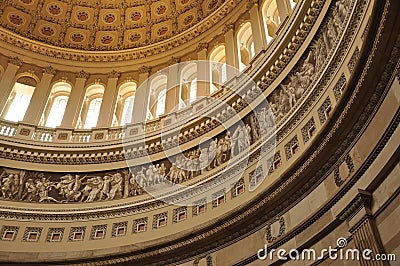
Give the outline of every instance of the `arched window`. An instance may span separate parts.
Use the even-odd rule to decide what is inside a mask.
[[[48,127],[56,127],[60,125],[63,117],[68,100],[68,96],[57,96],[55,98],[47,120],[45,126]]]
[[[118,100],[116,107],[112,126],[119,126],[117,125],[123,126],[132,121],[132,115],[135,96],[137,86],[135,82],[127,82],[123,84],[122,84],[119,89]]]
[[[53,86],[42,117],[40,124],[49,127],[56,127],[60,125],[62,120],[69,97],[72,88],[71,85],[65,82],[58,82]]]
[[[120,125],[122,126],[132,121],[132,114],[134,102],[135,96],[134,97],[133,95],[126,98],[125,99],[123,104],[123,108]]]
[[[88,129],[96,126],[99,114],[102,101],[102,98],[95,98],[90,101],[87,113],[85,122],[84,127]]]
[[[2,117],[7,120],[17,122],[23,120],[25,114],[28,107],[34,91],[36,86],[37,82],[34,78],[25,76],[20,78],[19,78],[15,84],[9,97],[5,107],[2,113]]]
[[[241,27],[238,32],[237,36],[237,40],[239,49],[238,53],[239,61],[239,70],[241,71],[245,69],[246,67],[250,65],[250,61],[254,56],[255,55],[254,50],[254,44],[252,35],[252,31],[250,22],[245,22]]]
[[[266,32],[265,36],[266,34],[267,43],[269,43],[272,39],[276,37],[276,33],[278,29],[279,21],[279,16],[276,1],[274,0],[267,0],[263,3],[262,10],[262,14],[264,21],[264,27]]]
[[[211,53],[210,56],[211,65],[210,70],[210,74],[212,82],[211,86],[210,87],[210,92],[211,94],[218,90],[218,85],[226,82],[227,80],[226,58],[225,55],[225,47],[224,45],[220,45],[216,47],[215,47]]]
[[[148,118],[149,119],[156,117],[160,117],[159,116],[164,114],[166,109],[166,97],[167,89],[166,91],[167,83],[167,76],[165,75],[159,75],[152,79],[152,80],[150,84],[151,92],[151,96],[149,101]]]
[[[181,86],[180,91],[179,107],[185,107],[189,104],[190,104],[197,99],[197,64],[195,63],[190,63],[184,67],[181,72],[181,77],[180,82]]]
[[[97,124],[99,114],[103,96],[105,88],[102,84],[95,84],[90,86],[86,90],[85,100],[81,110],[80,117],[78,123],[78,128],[82,128],[89,129],[96,126]]]
[[[156,117],[160,117],[159,116],[164,114],[165,113],[166,97],[166,88],[163,88],[158,92],[157,99]]]

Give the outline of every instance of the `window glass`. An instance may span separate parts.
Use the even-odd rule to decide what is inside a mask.
[[[99,114],[102,101],[102,98],[96,98],[92,100],[91,99],[89,106],[87,114],[85,121],[84,128],[89,129],[96,126]]]

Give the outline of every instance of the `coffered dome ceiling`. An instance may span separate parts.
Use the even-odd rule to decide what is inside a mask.
[[[12,0],[4,0],[0,5],[0,23],[2,27],[25,37],[60,47],[88,50],[115,50],[128,49],[147,45],[170,38],[192,27],[209,16],[222,5],[225,0],[137,0]]]

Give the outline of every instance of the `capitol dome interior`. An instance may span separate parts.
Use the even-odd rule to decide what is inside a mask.
[[[400,1],[391,0],[28,0],[1,0],[0,5],[0,265],[235,265],[400,265],[400,19]]]

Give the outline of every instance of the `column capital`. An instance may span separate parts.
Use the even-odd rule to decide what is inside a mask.
[[[368,213],[371,207],[372,201],[372,195],[370,192],[363,190],[359,189],[358,192],[359,192],[356,196],[351,202],[338,216],[339,219],[345,221],[343,220],[348,220],[355,216],[355,214],[359,212],[362,208],[365,208],[367,212]]]
[[[56,70],[51,66],[47,66],[49,67],[45,67],[43,70],[43,73],[46,74],[53,75],[53,77],[56,73]]]
[[[89,77],[89,73],[88,73],[83,70],[82,70],[77,74],[77,78],[88,79]]]
[[[19,67],[22,66],[23,62],[23,60],[18,57],[12,57],[14,58],[9,58],[9,63],[13,65],[15,65]]]
[[[109,79],[112,78],[119,78],[121,74],[120,72],[114,70],[108,73],[108,77]]]
[[[235,26],[234,23],[228,23],[226,24],[225,24],[223,28],[223,32],[224,34],[231,30],[233,31]]]
[[[208,43],[204,42],[200,42],[197,47],[196,50],[196,52],[199,52],[205,49],[208,49]]]
[[[139,74],[149,74],[151,70],[151,68],[147,66],[144,66],[143,64],[143,66],[139,68]]]
[[[168,65],[171,65],[176,64],[180,62],[180,58],[172,56],[170,60],[168,61]]]

